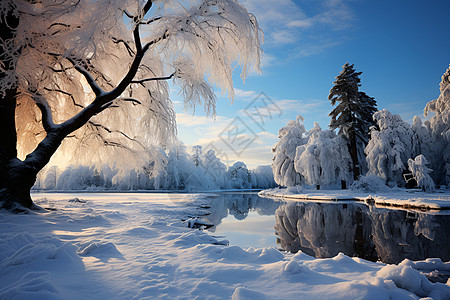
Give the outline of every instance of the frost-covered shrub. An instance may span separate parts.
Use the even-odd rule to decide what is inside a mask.
[[[373,175],[365,175],[367,176],[362,176],[356,181],[351,185],[350,189],[353,190],[360,190],[366,192],[372,193],[379,192],[387,192],[391,189],[387,186],[386,187],[385,181],[383,178]]]
[[[433,170],[427,167],[428,163],[427,159],[422,155],[418,155],[414,160],[409,158],[408,165],[410,170],[419,187],[421,187],[423,191],[429,191],[434,190],[435,184],[433,180],[430,175]]]

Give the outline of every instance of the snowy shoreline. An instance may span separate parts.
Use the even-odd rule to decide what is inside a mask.
[[[427,296],[436,299],[448,299],[450,295],[450,279],[445,283],[432,283],[423,275],[438,270],[443,273],[450,272],[450,263],[434,258],[414,262],[406,259],[398,265],[372,262],[340,253],[332,258],[317,259],[302,252],[295,253],[281,252],[272,247],[262,248],[243,248],[236,246],[225,246],[222,239],[209,234],[205,231],[188,228],[188,222],[180,221],[208,214],[207,206],[215,199],[206,194],[196,195],[192,194],[96,193],[34,193],[33,198],[39,206],[53,208],[45,213],[14,214],[0,209],[0,279],[3,283],[0,292],[1,299],[221,299],[349,299],[416,299]]]
[[[279,188],[263,190],[257,194],[262,197],[272,197],[293,200],[326,201],[353,201],[362,202],[379,206],[395,207],[400,208],[426,210],[450,210],[450,190],[444,190],[432,193],[414,190],[398,189],[388,192],[373,194],[366,193],[361,191],[343,190],[317,190],[307,189],[294,191],[294,188],[283,189]]]

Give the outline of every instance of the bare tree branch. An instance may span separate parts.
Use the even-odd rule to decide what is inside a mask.
[[[122,45],[123,43],[126,49],[127,49],[128,53],[130,56],[134,56],[135,54],[135,52],[127,42],[121,39],[113,38],[113,42],[116,44],[122,43]]]
[[[101,124],[93,122],[94,121],[89,121],[88,124],[89,124],[98,130],[101,129],[109,133],[109,134],[114,133],[120,134],[121,135],[130,141],[131,141],[139,145],[143,148],[146,148],[137,140],[129,136],[125,133],[123,131],[117,130],[112,130],[105,126]],[[104,141],[105,145],[107,143],[111,145],[117,145],[115,146],[125,147],[125,146],[118,143],[108,141],[102,136],[99,137]]]
[[[116,101],[121,101],[130,102],[134,105],[138,105],[142,104],[139,100],[132,98],[127,97],[125,98],[117,98]]]
[[[82,108],[84,108],[85,107],[77,103],[75,99],[72,94],[64,91],[60,89],[51,89],[44,87],[44,90],[52,92],[57,92],[61,93],[70,97],[74,105],[74,106]]]
[[[172,78],[175,74],[176,73],[172,73],[171,75],[164,77],[156,77],[148,78],[137,80],[133,80],[129,83],[134,83],[139,84],[150,81],[164,80],[168,80]]]
[[[159,16],[161,17],[156,17],[148,20],[146,21],[142,21],[141,20],[140,25],[148,25],[159,20],[163,18],[164,17]]]
[[[155,44],[162,40],[163,40],[169,37],[169,33],[167,29],[162,36],[151,41],[146,44],[143,48],[143,52],[146,52],[149,48],[150,47]]]

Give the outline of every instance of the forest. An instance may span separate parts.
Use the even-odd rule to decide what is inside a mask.
[[[424,112],[425,116],[433,115],[423,123],[419,116],[415,116],[412,125],[404,121],[400,116],[385,109],[377,111],[375,99],[359,91],[361,72],[357,72],[347,62],[337,77],[329,97],[332,104],[339,103],[330,114],[331,122],[328,129],[324,130],[316,123],[312,129],[306,130],[301,115],[279,130],[279,141],[273,149],[274,159],[272,166],[275,182],[282,186],[311,185],[317,188],[324,187],[344,188],[349,184],[354,188],[370,189],[366,191],[380,191],[389,187],[418,187],[425,191],[429,191],[450,185],[450,68],[442,75],[439,97],[427,103]]]

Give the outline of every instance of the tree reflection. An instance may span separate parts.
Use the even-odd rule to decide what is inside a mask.
[[[398,263],[405,258],[419,260],[431,257],[438,257],[445,261],[450,260],[450,232],[450,216],[437,215],[397,210],[380,209],[357,203],[328,203],[306,202],[292,202],[281,206],[276,210],[275,217],[276,222],[275,229],[278,236],[278,243],[282,249],[292,252],[302,251],[316,257],[332,257],[342,252],[350,256],[355,256],[373,261],[380,260],[386,263]]]
[[[211,203],[210,214],[203,218],[206,222],[217,226],[221,223],[222,219],[227,217],[228,215],[232,215],[237,220],[244,220],[248,215],[250,211],[255,211],[260,215],[267,215],[265,216],[275,215],[275,212],[284,202],[266,198],[261,198],[255,193],[222,193],[212,200]],[[214,227],[209,230],[214,231],[215,227]]]

